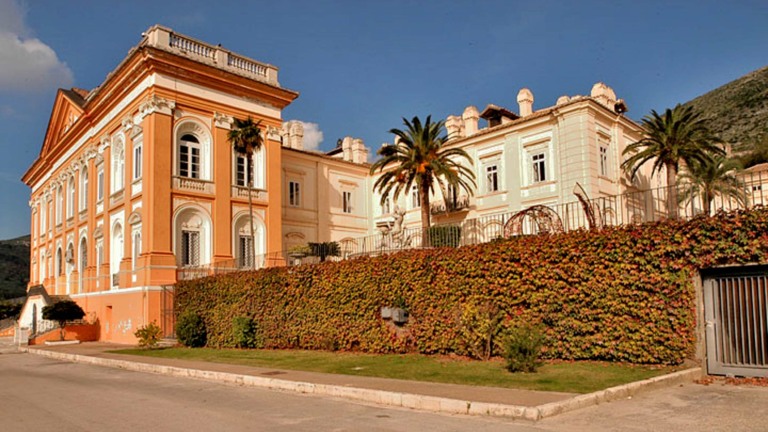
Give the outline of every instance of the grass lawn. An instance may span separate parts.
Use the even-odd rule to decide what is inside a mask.
[[[149,350],[143,349],[128,349],[112,351],[112,353],[224,363],[272,368],[352,375],[447,383],[577,393],[587,393],[672,372],[677,369],[669,367],[646,366],[603,362],[547,362],[535,373],[510,373],[505,369],[503,360],[478,361],[442,356],[428,356],[413,354],[398,354],[382,355],[291,350],[257,350],[166,348]]]

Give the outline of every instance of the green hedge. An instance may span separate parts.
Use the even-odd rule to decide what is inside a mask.
[[[520,323],[540,324],[547,337],[543,354],[546,358],[615,360],[639,363],[679,363],[692,353],[695,340],[695,294],[692,280],[699,269],[720,264],[765,262],[768,249],[768,211],[762,208],[746,212],[736,212],[691,220],[566,233],[558,235],[529,236],[455,249],[414,250],[390,255],[314,265],[236,273],[178,283],[176,290],[177,304],[181,311],[195,312],[205,319],[209,346],[234,347],[232,316],[254,316],[266,348],[335,349],[386,352],[454,353],[472,355],[473,347],[503,346],[500,340],[486,345],[483,339]],[[380,308],[404,300],[411,320],[400,330],[380,318]]]

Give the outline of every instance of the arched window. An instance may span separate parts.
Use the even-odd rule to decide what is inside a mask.
[[[119,284],[119,275],[120,263],[123,258],[123,249],[124,245],[123,238],[123,228],[119,221],[113,225],[112,232],[112,236],[110,246],[110,273],[112,277],[111,285],[113,288],[117,288]]]
[[[184,208],[177,213],[174,223],[175,251],[179,267],[193,267],[201,265],[209,264],[212,256],[212,226],[210,218],[205,210],[196,206],[190,206]]]
[[[63,210],[64,204],[64,195],[63,186],[59,185],[56,193],[57,197],[56,214],[56,224],[58,225],[62,223]]]
[[[80,172],[80,185],[79,206],[79,210],[82,211],[86,210],[88,191],[88,172],[87,167],[83,166]]]
[[[112,184],[111,192],[114,193],[124,189],[125,169],[125,152],[122,137],[118,138],[113,146],[112,153],[112,177],[111,186]]]
[[[135,272],[136,269],[137,261],[141,253],[141,247],[142,249],[141,240],[141,227],[134,227],[133,237],[132,260],[132,268]]]
[[[66,249],[65,256],[66,280],[65,278],[66,286],[66,294],[70,294],[71,286],[72,285],[71,274],[75,266],[75,262],[74,247],[73,243],[69,243]]]
[[[211,132],[204,124],[192,119],[185,119],[178,122],[174,132],[174,161],[175,165],[174,170],[175,175],[182,178],[195,179],[209,181],[213,180],[212,160],[213,160]]]
[[[179,149],[179,164],[178,168],[179,176],[197,179],[201,178],[201,148],[199,139],[194,134],[185,134],[180,138]]]
[[[266,250],[265,232],[265,228],[264,224],[260,218],[254,217],[253,227],[255,232],[255,236],[251,236],[251,227],[248,214],[241,214],[235,221],[233,230],[234,238],[233,246],[239,268],[258,268],[262,267]]]
[[[74,175],[71,175],[68,182],[67,209],[67,219],[74,217],[75,197],[75,182]]]
[[[79,292],[83,292],[84,284],[84,277],[87,265],[87,242],[85,237],[83,237],[80,242],[79,249],[79,253],[80,257],[79,262]]]
[[[56,273],[54,273],[58,276],[62,276],[63,274],[63,261],[62,250],[60,246],[57,250],[56,255]]]

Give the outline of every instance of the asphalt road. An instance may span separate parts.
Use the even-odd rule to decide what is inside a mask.
[[[767,431],[768,425],[764,412],[768,404],[768,388],[689,385],[651,392],[634,398],[572,412],[534,423],[479,417],[441,415],[402,409],[379,407],[321,397],[279,392],[62,362],[27,354],[6,353],[0,353],[0,431],[11,431],[221,431],[525,431]]]

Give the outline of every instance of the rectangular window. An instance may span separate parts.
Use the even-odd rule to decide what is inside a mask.
[[[289,205],[295,207],[299,207],[301,202],[300,187],[300,183],[291,181],[289,183]]]
[[[254,252],[252,238],[248,235],[239,235],[239,265],[241,268],[252,267],[254,260]]]
[[[199,232],[183,230],[182,232],[181,245],[181,254],[182,266],[199,266],[199,253],[200,249],[199,236]]]
[[[546,171],[546,162],[544,153],[538,153],[533,155],[532,154],[533,174],[533,182],[542,182],[547,180]]]
[[[391,201],[390,197],[387,197],[382,205],[382,215],[386,215],[391,213]]]
[[[599,149],[600,167],[600,175],[605,177],[609,176],[608,157],[608,147],[604,145],[600,145]]]
[[[417,208],[421,207],[421,198],[418,189],[418,187],[414,185],[412,189],[412,208]]]
[[[141,143],[139,143],[134,145],[133,156],[133,180],[139,180],[142,176],[142,170],[143,166],[142,153],[143,152]]]
[[[498,165],[494,164],[486,166],[486,192],[489,193],[495,192],[499,190],[499,184]]]
[[[97,201],[102,201],[104,197],[104,172],[103,167],[99,167],[98,169],[97,176]]]
[[[244,156],[237,156],[236,177],[236,184],[239,186],[246,187],[252,180],[253,175],[252,164],[248,164],[248,159]]]
[[[348,191],[343,191],[342,196],[343,200],[342,205],[342,209],[344,213],[351,213],[352,211],[352,192]]]
[[[186,145],[181,145],[179,148],[179,159],[180,163],[179,168],[179,175],[182,177],[186,177],[196,179],[200,179],[200,153],[199,148]]]

